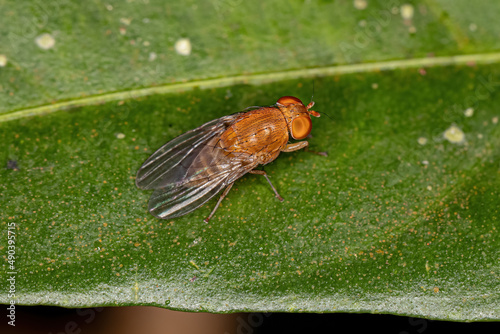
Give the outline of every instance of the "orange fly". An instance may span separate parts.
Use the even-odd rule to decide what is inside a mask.
[[[292,152],[309,146],[307,141],[289,143],[289,134],[296,140],[301,140],[308,136],[312,128],[312,122],[310,116],[319,117],[319,113],[311,109],[315,102],[304,105],[300,99],[290,96],[283,96],[271,107],[262,107],[250,111],[237,113],[216,119],[174,138],[159,149],[146,160],[137,172],[136,185],[143,190],[155,189],[149,201],[149,212],[158,218],[169,219],[187,214],[201,206],[225,188],[215,207],[205,221],[208,222],[237,179],[248,173],[263,175],[269,183],[278,199],[283,200],[264,171],[253,169],[260,165],[265,165],[276,159],[281,152]]]

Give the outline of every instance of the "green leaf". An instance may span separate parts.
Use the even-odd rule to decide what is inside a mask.
[[[7,2],[5,38],[11,43],[4,53],[8,62],[0,70],[1,113],[0,118],[0,170],[2,283],[15,276],[14,298],[6,288],[0,291],[0,303],[73,307],[151,305],[180,310],[219,312],[253,311],[386,313],[462,321],[500,320],[499,275],[500,112],[500,79],[498,27],[481,20],[499,11],[500,5],[477,6],[469,12],[466,1],[411,1],[414,16],[402,18],[403,3],[371,2],[365,10],[356,9],[351,2],[246,2],[240,1],[186,2],[95,2],[92,6],[75,3]],[[134,187],[135,173],[147,157],[165,142],[205,122],[252,106],[273,104],[282,95],[294,95],[308,102],[314,86],[315,111],[329,115],[314,120],[310,148],[328,152],[328,158],[306,152],[284,153],[265,169],[285,201],[279,202],[263,177],[249,174],[237,182],[208,225],[203,220],[216,203],[215,199],[181,219],[160,221],[147,213],[149,194]],[[189,38],[193,47],[190,56],[177,55],[174,45],[179,38]],[[56,39],[53,49],[41,50],[34,39],[46,31]]]

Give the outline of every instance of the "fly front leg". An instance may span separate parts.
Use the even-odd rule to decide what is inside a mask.
[[[327,153],[325,152],[320,152],[309,150],[307,141],[303,141],[295,143],[290,143],[285,146],[282,150],[282,152],[291,152],[299,150],[303,148],[304,148],[304,151],[313,153],[319,155],[323,156],[327,156]]]
[[[291,152],[295,151],[308,147],[308,142],[306,141],[302,141],[300,142],[292,143],[288,143],[282,150],[282,152]]]
[[[224,191],[220,197],[216,205],[208,217],[203,220],[207,223],[212,217],[215,213],[220,204],[227,194],[228,194],[234,183],[233,181],[233,183],[229,184]]]
[[[281,201],[285,200],[279,195],[279,194],[273,185],[268,177],[266,172],[261,170],[252,170],[248,172],[252,174],[262,175],[265,177],[270,185],[274,192],[276,197]]]

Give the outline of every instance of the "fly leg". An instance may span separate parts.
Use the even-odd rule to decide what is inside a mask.
[[[208,217],[203,220],[207,223],[212,217],[215,213],[219,206],[222,201],[229,192],[232,187],[234,183],[234,182],[230,184],[229,184],[224,191],[220,197],[216,205]]]
[[[265,177],[272,188],[274,192],[276,197],[281,201],[285,200],[279,195],[279,194],[273,185],[268,177],[266,172],[262,170],[252,170],[248,172],[252,174],[262,175]]]
[[[327,153],[325,152],[320,152],[309,150],[307,141],[300,141],[302,142],[291,143],[287,144],[282,150],[282,152],[292,152],[304,148],[304,151],[311,152],[311,153],[323,156],[327,156]]]
[[[308,142],[306,141],[302,141],[300,142],[292,143],[288,143],[282,150],[282,152],[291,152],[295,151],[308,147]]]

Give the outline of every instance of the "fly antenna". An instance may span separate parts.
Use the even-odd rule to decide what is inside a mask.
[[[328,116],[327,117],[333,121],[333,118],[328,115],[327,113],[323,112],[319,113],[322,115]]]
[[[313,85],[312,94],[311,98],[311,102],[313,102],[314,93],[315,87],[315,83],[314,79],[312,83]],[[333,118],[328,115],[327,113],[323,112],[319,113],[322,115],[328,116],[327,117],[333,121]]]
[[[314,93],[314,89],[315,83],[314,78],[312,84],[313,85],[312,92],[311,101],[309,102],[313,102]]]

